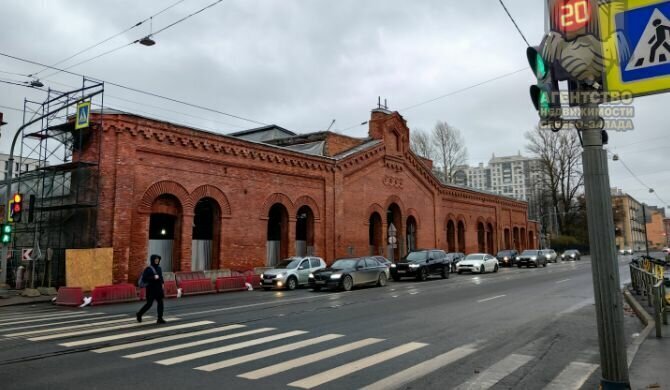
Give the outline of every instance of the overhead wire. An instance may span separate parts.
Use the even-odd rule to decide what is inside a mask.
[[[499,2],[507,14],[509,18],[512,22],[524,41],[529,48],[531,46],[522,31],[513,17],[502,0],[499,0]]]

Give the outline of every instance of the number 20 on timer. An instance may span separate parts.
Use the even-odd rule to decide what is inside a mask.
[[[561,31],[570,32],[584,28],[591,21],[591,5],[589,0],[559,0],[555,2],[554,13],[554,17]]]

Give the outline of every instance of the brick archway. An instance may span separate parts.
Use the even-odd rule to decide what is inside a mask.
[[[148,187],[141,199],[138,209],[141,213],[151,213],[151,209],[155,200],[162,195],[170,195],[176,197],[184,210],[192,210],[194,206],[191,197],[186,189],[178,183],[171,181],[161,181],[155,183]]]
[[[218,204],[221,210],[221,217],[231,217],[232,212],[231,210],[231,206],[226,195],[222,191],[216,187],[211,185],[204,185],[195,189],[190,195],[191,198],[195,207],[200,200],[204,198],[211,198],[215,200]]]
[[[278,203],[282,204],[286,209],[289,216],[293,216],[296,214],[296,210],[294,204],[287,195],[280,193],[274,193],[267,198],[262,207],[260,215],[261,219],[268,219],[272,206]]]
[[[295,210],[299,210],[303,206],[308,206],[311,210],[313,214],[314,221],[320,221],[320,214],[318,205],[316,201],[309,196],[305,195],[300,197],[296,201],[294,205]]]

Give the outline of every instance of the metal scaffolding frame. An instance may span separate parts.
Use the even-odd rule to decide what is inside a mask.
[[[49,89],[44,102],[24,101],[24,125],[37,117],[43,117],[41,121],[24,129],[20,136],[21,144],[15,165],[17,174],[12,180],[12,193],[17,192],[24,194],[24,209],[20,222],[14,224],[15,231],[9,263],[8,283],[15,285],[17,281],[17,271],[22,265],[25,271],[23,279],[32,287],[57,287],[65,285],[65,250],[97,247],[97,210],[99,194],[99,174],[102,116],[90,117],[90,126],[83,129],[75,129],[74,119],[77,104],[83,100],[91,101],[91,110],[102,112],[104,107],[104,83],[84,78],[80,89],[64,92]],[[34,261],[22,261],[22,249],[32,249]],[[93,143],[97,143],[95,147],[87,148]],[[2,204],[8,205],[5,198]]]

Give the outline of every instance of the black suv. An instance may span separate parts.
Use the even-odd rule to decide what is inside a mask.
[[[393,279],[397,281],[404,277],[414,277],[418,280],[423,281],[427,279],[429,275],[439,275],[444,279],[449,278],[450,268],[450,263],[444,250],[430,249],[428,250],[419,250],[411,252],[398,263],[391,265],[391,274]]]
[[[515,250],[502,250],[497,253],[496,257],[501,267],[502,266],[514,266],[516,263],[516,257],[518,256],[518,252]]]

